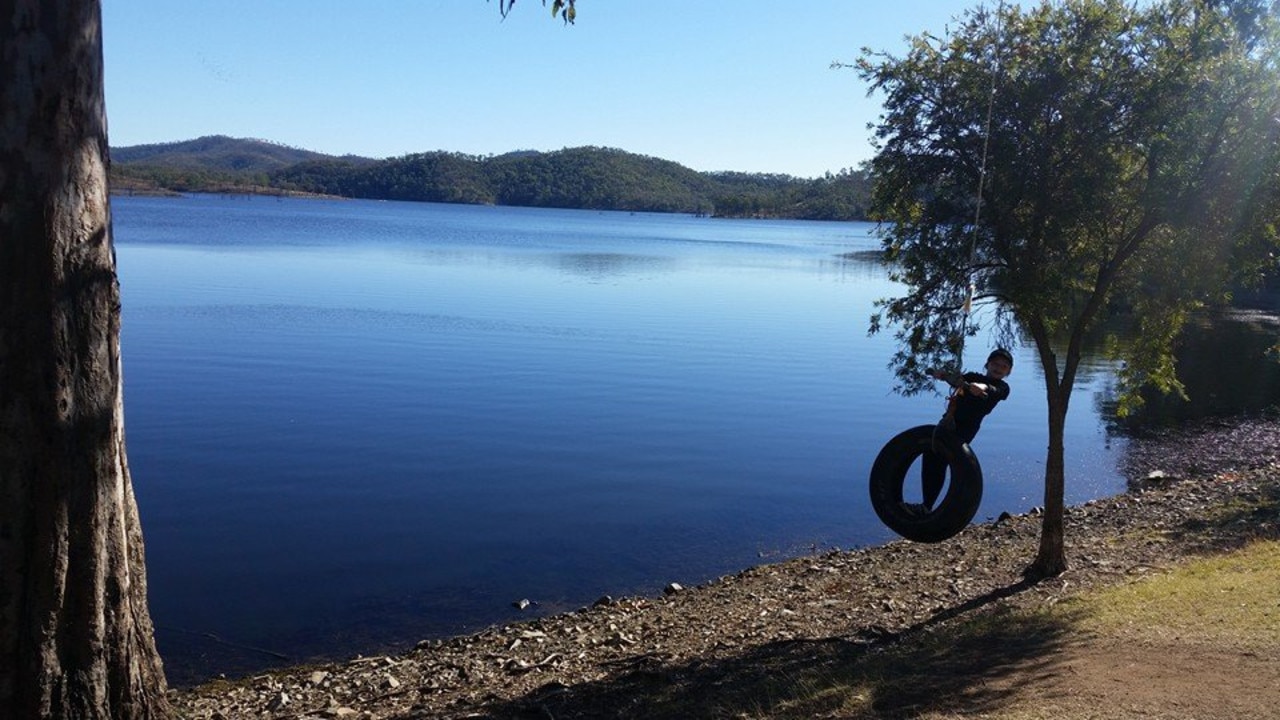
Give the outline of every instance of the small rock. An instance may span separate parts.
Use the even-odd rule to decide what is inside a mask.
[[[329,677],[329,673],[324,671],[314,671],[309,677],[309,682],[313,685],[319,685]]]
[[[268,710],[273,712],[281,710],[291,702],[291,700],[288,694],[284,692],[279,692],[268,704]]]
[[[684,591],[686,589],[678,583],[673,582],[664,588],[664,594],[671,595],[679,593]]]
[[[593,607],[604,607],[612,605],[614,603],[614,599],[609,595],[604,595],[599,598],[593,603]]]
[[[616,632],[608,641],[611,645],[620,646],[626,646],[633,645],[637,643],[636,639],[622,632]]]
[[[400,687],[401,683],[393,676],[388,675],[384,683],[384,687],[391,689],[396,689]]]
[[[526,599],[521,599],[512,603],[512,605],[517,609],[522,611],[528,608],[532,604],[530,600]]]
[[[1010,520],[1014,517],[1007,511],[1004,511],[997,517],[996,522],[998,524]]]

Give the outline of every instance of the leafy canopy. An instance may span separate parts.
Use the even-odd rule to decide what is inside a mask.
[[[1274,270],[1280,200],[1280,4],[1270,0],[1165,0],[1138,7],[1121,0],[1076,0],[967,12],[948,37],[916,36],[904,58],[864,52],[858,66],[861,75],[886,96],[884,113],[876,128],[873,210],[882,220],[883,247],[906,294],[883,301],[872,321],[872,332],[893,324],[900,345],[895,361],[902,391],[915,392],[928,385],[921,368],[950,364],[976,327],[963,321],[969,283],[974,285],[975,303],[1007,338],[1021,329],[1035,341],[1051,390],[1069,390],[1085,336],[1112,310],[1125,310],[1133,340],[1115,350],[1127,361],[1120,380],[1129,391],[1146,382],[1177,390],[1170,349],[1189,311],[1222,299],[1229,280],[1255,278],[1268,267]]]

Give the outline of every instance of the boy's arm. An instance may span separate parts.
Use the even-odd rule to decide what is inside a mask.
[[[998,402],[1007,399],[1009,395],[1009,386],[1005,383],[981,383],[976,382],[966,384],[972,393],[981,398],[991,398]]]
[[[1009,388],[1007,384],[999,381],[989,382],[983,382],[976,380],[968,382],[966,378],[962,384],[966,391],[970,394],[980,398],[991,398],[998,402],[1008,398],[1009,392]]]

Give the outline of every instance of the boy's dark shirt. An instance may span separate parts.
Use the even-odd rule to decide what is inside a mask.
[[[970,383],[982,383],[989,387],[986,397],[979,397],[966,392],[958,398],[954,414],[955,434],[966,443],[972,442],[979,430],[983,418],[990,413],[999,402],[1009,398],[1010,386],[1002,380],[991,378],[981,373],[971,372],[963,374],[964,380]]]

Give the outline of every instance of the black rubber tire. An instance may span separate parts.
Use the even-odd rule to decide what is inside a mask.
[[[982,496],[982,471],[977,458],[967,444],[944,432],[938,432],[935,442],[935,425],[922,425],[903,431],[886,443],[875,460],[870,477],[870,495],[873,508],[884,524],[907,540],[934,544],[952,537],[969,524],[977,512]],[[935,505],[932,511],[922,514],[912,512],[903,507],[903,487],[909,469],[918,457],[935,451],[942,456],[951,471],[946,493]]]

